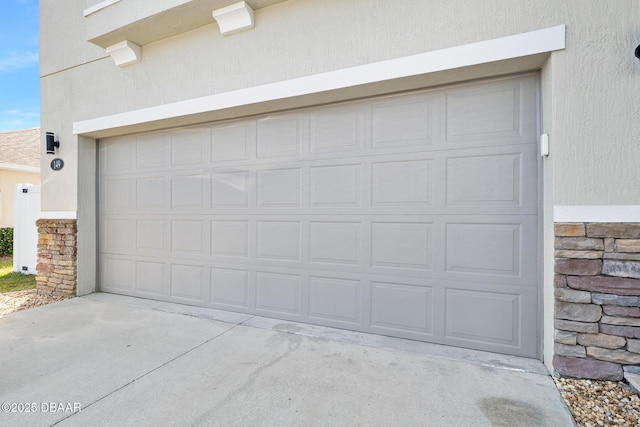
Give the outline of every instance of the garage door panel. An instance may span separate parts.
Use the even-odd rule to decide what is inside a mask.
[[[171,234],[170,233],[171,225],[170,221],[161,219],[146,219],[144,220],[137,220],[135,224],[136,228],[135,237],[136,235],[136,249],[142,253],[156,253],[162,256],[167,256],[170,251]]]
[[[101,267],[101,283],[104,289],[112,291],[129,291],[133,292],[135,289],[135,263],[129,259],[121,259],[114,257],[104,257]]]
[[[373,162],[372,167],[372,203],[374,207],[383,206],[427,206],[431,204],[433,183],[432,173],[433,165],[431,160],[407,160],[396,162]]]
[[[130,178],[111,178],[103,180],[101,187],[102,206],[107,207],[106,211],[113,211],[117,212],[128,211],[134,211],[136,204],[136,183],[134,179]]]
[[[183,165],[196,166],[203,166],[207,164],[210,157],[211,139],[209,128],[199,129],[200,128],[171,132],[171,157],[172,165],[177,166]]]
[[[361,290],[362,285],[360,280],[352,280],[329,277],[311,276],[309,279],[309,285],[308,310],[310,319],[318,319],[332,322],[332,324],[340,324],[351,327],[358,326],[362,323]]]
[[[211,177],[212,181],[212,206],[214,209],[245,208],[249,207],[250,190],[251,180],[251,174],[249,171],[242,170],[230,172],[213,173]]]
[[[432,224],[428,223],[382,222],[373,222],[371,226],[371,254],[372,266],[391,268],[414,268],[428,270],[433,269],[432,252]]]
[[[495,292],[484,292],[456,289],[448,289],[446,293],[446,336],[456,338],[487,342],[492,342],[507,345],[517,346],[519,338],[520,296],[515,294],[507,294]]]
[[[171,282],[170,292],[172,297],[195,302],[201,302],[206,300],[205,295],[206,269],[200,265],[172,264],[170,268]]]
[[[211,279],[210,286],[210,302],[213,303],[248,309],[250,304],[249,297],[249,270],[226,268],[212,268],[210,275]]]
[[[432,98],[428,94],[411,97],[399,97],[379,102],[374,102],[371,107],[372,139],[372,147],[377,148],[386,148],[407,145],[425,145],[433,142],[432,133],[433,122],[431,110]]]
[[[255,142],[256,134],[255,123],[249,122],[236,123],[219,125],[211,128],[211,160],[213,163],[234,161],[251,159],[255,158]]]
[[[118,138],[103,143],[100,147],[100,166],[101,172],[105,175],[132,172],[135,170],[135,143],[131,139],[123,138]]]
[[[139,170],[158,169],[162,170],[167,168],[171,162],[171,153],[170,146],[171,140],[170,135],[162,134],[153,134],[149,135],[136,137],[135,149],[136,169]]]
[[[285,168],[281,169],[261,170],[257,171],[257,208],[283,207],[289,207],[296,208],[301,206],[301,168]]]
[[[538,355],[538,227],[537,76],[531,75],[405,94],[116,139],[99,142],[100,289],[107,291],[419,340],[528,356]]]
[[[361,257],[361,245],[362,239],[361,232],[362,226],[360,222],[320,221],[310,221],[309,228],[309,261],[313,263],[336,264],[348,264],[358,266],[362,266]]]
[[[269,312],[282,315],[300,317],[301,313],[301,298],[302,276],[294,274],[289,274],[258,271],[256,275],[256,310],[259,312]]]
[[[520,205],[521,197],[521,154],[505,154],[507,155],[491,156],[484,155],[462,158],[447,158],[447,205],[452,206],[469,205],[516,206]]]
[[[171,223],[171,249],[173,253],[180,253],[189,255],[206,256],[209,254],[209,241],[208,237],[210,234],[208,222],[203,220],[173,220]]]
[[[327,153],[336,152],[355,151],[359,150],[362,144],[363,108],[351,108],[339,109],[331,108],[310,114],[309,139],[310,149],[310,153]]]
[[[152,211],[158,209],[167,209],[169,206],[170,195],[167,181],[165,176],[148,176],[150,177],[140,178],[135,180],[136,190],[136,206],[138,210],[148,210]]]
[[[498,88],[489,88],[485,91],[473,93],[448,93],[447,98],[447,140],[476,139],[493,138],[503,136],[514,136],[519,135],[519,91],[517,87],[507,87]]]
[[[535,143],[530,145],[497,147],[481,149],[457,150],[445,156],[446,178],[446,207],[451,209],[452,214],[457,209],[490,207],[492,213],[502,213],[511,212],[518,213],[537,214],[537,200],[530,195],[537,193],[536,169],[537,149]]]
[[[303,144],[305,136],[304,129],[308,121],[306,115],[288,115],[284,116],[276,116],[258,120],[257,125],[257,158],[292,157],[300,155]]]
[[[301,261],[302,235],[302,224],[298,221],[257,221],[257,259],[276,260]]]
[[[136,245],[136,227],[135,220],[130,218],[116,218],[118,217],[106,219],[102,224],[102,237],[101,242],[103,251],[109,253],[134,253]]]
[[[198,174],[181,175],[173,176],[171,180],[171,204],[173,209],[206,209],[210,208],[210,188],[211,176],[207,173],[196,173]]]
[[[526,288],[516,293],[508,285],[483,287],[473,283],[456,283],[448,282],[445,291],[445,299],[444,304],[446,312],[445,316],[444,341],[453,343],[460,346],[483,349],[489,346],[494,348],[499,352],[525,356],[536,350],[536,336],[528,332],[530,326],[536,322],[537,315],[535,302],[537,298],[536,289]]]
[[[520,276],[521,251],[521,229],[520,224],[495,224],[477,223],[455,224],[449,223],[447,227],[446,253],[447,257],[447,272],[464,272],[482,274]]]
[[[161,262],[139,261],[135,263],[136,277],[135,287],[136,291],[142,294],[150,294],[153,296],[163,296],[167,294],[165,283],[168,276],[168,264]]]
[[[445,226],[445,241],[443,245],[445,257],[445,271],[448,279],[473,280],[482,283],[495,283],[499,284],[510,283],[521,286],[537,286],[536,273],[538,255],[536,250],[537,232],[537,216],[478,216],[472,219],[458,216],[449,216]]]
[[[357,207],[361,205],[361,188],[362,166],[358,164],[353,164],[349,165],[332,165],[314,166],[310,167],[309,191],[310,207]]]
[[[434,315],[434,302],[432,287],[411,285],[402,283],[382,282],[372,281],[371,286],[371,321],[370,325],[372,329],[384,333],[417,333],[421,335],[433,335]]]
[[[529,140],[529,134],[534,128],[536,122],[535,107],[535,101],[536,87],[527,82],[511,80],[480,85],[473,89],[454,89],[446,92],[446,142],[474,141],[490,139],[507,143],[524,139]]]
[[[226,220],[213,220],[211,224],[212,235],[211,239],[212,255],[216,256],[249,258],[249,249],[250,225],[249,221],[236,220],[232,221]]]

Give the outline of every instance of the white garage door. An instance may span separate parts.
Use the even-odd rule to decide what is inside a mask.
[[[537,148],[538,76],[534,74],[232,121],[170,131],[99,141],[100,179],[100,286],[103,291],[196,305],[497,352],[536,357],[538,353],[538,211]]]

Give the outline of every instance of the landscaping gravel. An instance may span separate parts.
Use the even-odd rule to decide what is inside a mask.
[[[57,297],[41,295],[37,293],[36,289],[30,289],[28,290],[16,291],[12,292],[0,293],[0,317],[15,312],[64,300],[66,298],[57,296]]]
[[[631,390],[629,386],[622,382],[582,380],[554,377],[554,381],[574,418],[578,427],[613,426],[640,426],[640,399],[637,393]]]

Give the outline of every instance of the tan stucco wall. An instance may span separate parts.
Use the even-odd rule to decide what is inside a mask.
[[[35,173],[20,172],[12,171],[0,170],[0,228],[14,226],[14,208],[15,186],[18,184],[31,184],[36,185],[40,184],[40,178],[39,174]]]

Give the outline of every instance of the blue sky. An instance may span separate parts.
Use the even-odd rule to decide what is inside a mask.
[[[38,47],[38,0],[0,0],[0,131],[23,129],[36,127],[40,127],[39,104]]]

